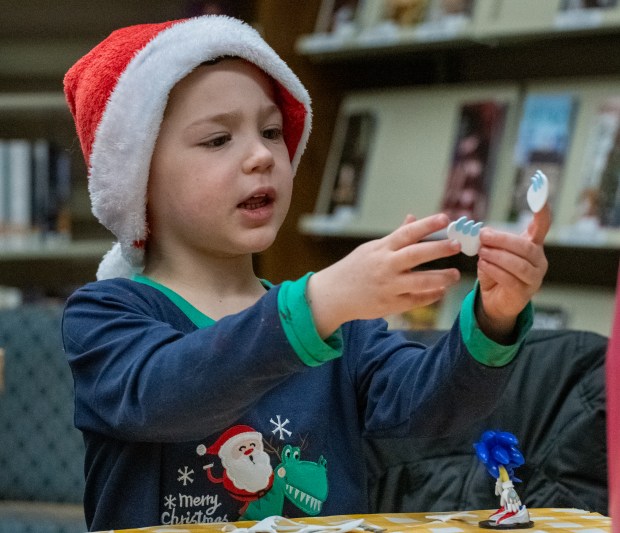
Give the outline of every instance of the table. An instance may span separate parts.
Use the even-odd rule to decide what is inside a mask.
[[[294,518],[295,522],[307,524],[316,524],[333,525],[357,518],[364,518],[364,524],[384,529],[389,533],[460,533],[481,532],[490,533],[490,530],[478,528],[478,522],[486,519],[495,510],[479,510],[448,513],[412,513],[334,516]],[[529,510],[531,518],[534,522],[534,528],[523,530],[510,530],[515,532],[532,533],[611,533],[611,519],[600,514],[574,509],[539,508]],[[181,524],[156,526],[138,529],[113,530],[105,533],[164,533],[221,533],[225,523],[195,525],[191,524]],[[233,524],[239,528],[247,528],[256,522],[238,522]],[[356,529],[356,533],[364,533],[361,529]]]

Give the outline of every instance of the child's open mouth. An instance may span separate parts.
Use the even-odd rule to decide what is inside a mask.
[[[254,210],[262,208],[267,206],[273,203],[273,199],[270,195],[266,194],[260,194],[253,196],[237,205],[238,207],[243,209],[250,210]]]

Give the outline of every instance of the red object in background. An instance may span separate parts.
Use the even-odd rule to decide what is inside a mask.
[[[609,513],[612,518],[612,533],[620,533],[620,270],[616,290],[616,300],[614,317],[610,341],[607,353],[606,366],[607,421],[607,447],[609,486]]]

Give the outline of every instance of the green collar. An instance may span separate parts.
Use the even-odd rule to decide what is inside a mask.
[[[215,321],[200,311],[176,292],[161,284],[143,275],[137,274],[131,278],[135,281],[152,287],[158,290],[166,296],[199,328],[207,327],[213,325]]]
[[[132,277],[132,280],[152,287],[158,290],[171,300],[188,318],[196,327],[201,328],[212,326],[216,321],[204,314],[176,292],[144,275],[136,274]],[[272,284],[265,280],[260,280],[264,287],[268,289],[272,287]]]

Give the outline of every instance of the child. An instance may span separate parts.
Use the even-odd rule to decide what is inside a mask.
[[[410,216],[391,235],[365,244],[329,268],[277,286],[255,278],[251,256],[272,244],[289,207],[294,175],[311,128],[310,98],[297,78],[254,30],[234,18],[207,16],[168,23],[136,26],[116,31],[74,65],[65,78],[65,90],[89,169],[89,185],[94,214],[119,238],[98,269],[98,280],[76,291],[67,302],[63,324],[64,344],[75,379],[76,425],[83,431],[86,447],[85,512],[89,528],[96,530],[167,524],[258,519],[272,515],[326,515],[369,512],[362,437],[450,434],[491,410],[510,374],[510,365],[532,320],[529,298],[539,289],[547,266],[542,244],[549,225],[549,211],[538,213],[524,237],[483,230],[476,289],[465,299],[460,317],[441,342],[428,348],[405,340],[401,334],[387,331],[381,316],[437,301],[459,278],[456,269],[411,271],[420,264],[459,253],[458,242],[422,240],[450,223],[444,214],[417,220]]]

